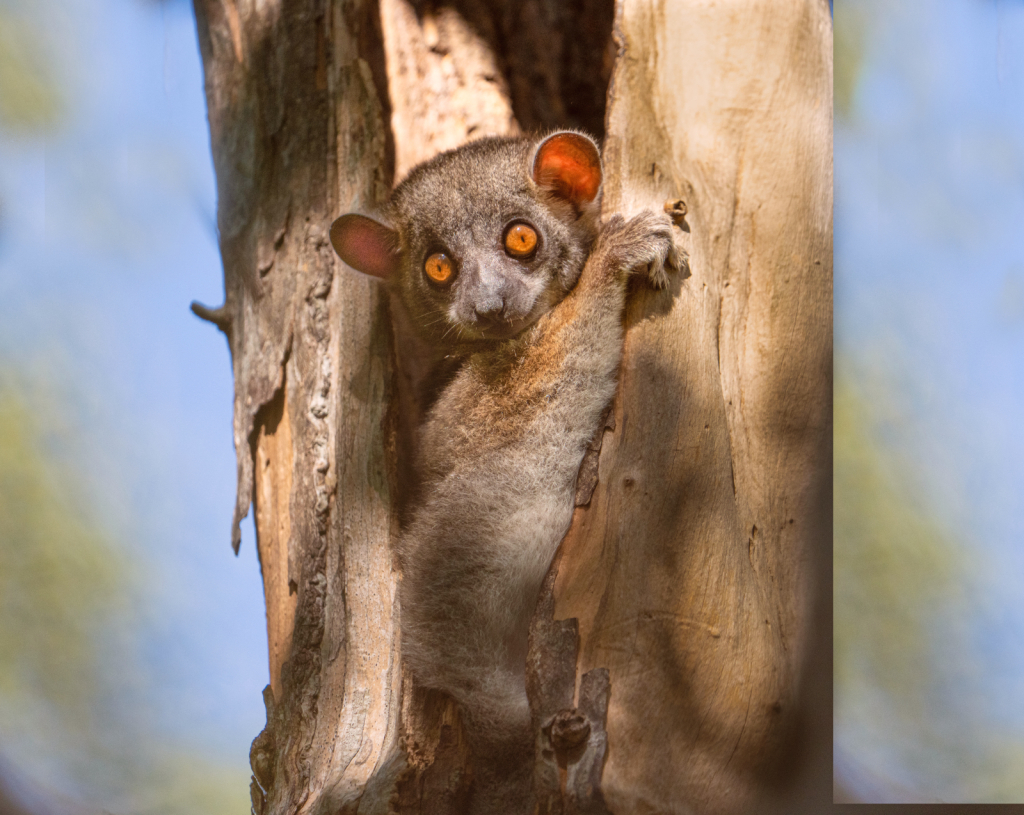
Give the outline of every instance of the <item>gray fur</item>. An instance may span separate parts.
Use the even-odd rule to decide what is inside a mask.
[[[631,268],[649,271],[653,282],[661,283],[664,265],[675,266],[670,223],[667,216],[645,212],[627,223],[616,216],[605,228],[574,292],[518,338],[471,357],[435,404],[422,432],[424,462],[429,464],[423,502],[401,542],[404,572],[401,590],[404,653],[419,683],[447,691],[459,703],[486,782],[477,788],[473,813],[530,813],[533,735],[525,690],[525,663],[528,628],[542,580],[573,515],[576,476],[584,453],[615,390],[623,339],[621,315],[625,297],[625,272]],[[559,321],[560,309],[572,303],[571,320]]]
[[[533,181],[531,170],[538,141],[524,138],[487,138],[444,153],[415,168],[395,190],[383,217],[398,231],[401,249],[400,296],[413,321],[431,343],[449,350],[519,333],[564,297],[577,280],[597,231],[597,200],[579,213],[543,190]],[[512,258],[504,252],[503,239],[507,227],[516,220],[527,221],[541,236],[536,254],[528,263]],[[433,286],[422,274],[423,261],[434,251],[443,251],[455,260],[459,273],[449,290]],[[491,312],[500,298],[500,319],[481,319],[475,314]]]
[[[466,360],[439,395],[420,431],[421,498],[400,540],[403,655],[418,684],[445,691],[458,703],[473,753],[472,815],[532,813],[533,735],[525,687],[527,632],[543,578],[572,518],[576,478],[584,453],[615,390],[623,339],[622,316],[628,272],[641,271],[658,287],[676,264],[669,217],[647,211],[628,221],[614,215],[600,230],[596,215],[600,197],[582,207],[570,206],[538,188],[529,174],[538,142],[526,139],[487,139],[444,154],[415,169],[395,191],[384,217],[400,236],[402,265],[398,282],[402,300],[415,321],[440,349],[462,348]],[[541,233],[542,243],[530,269],[505,255],[501,243],[507,223],[519,217],[527,220]],[[447,291],[431,287],[421,273],[422,260],[439,246],[460,262],[459,279]],[[472,311],[498,291],[511,320],[501,331],[476,319]]]

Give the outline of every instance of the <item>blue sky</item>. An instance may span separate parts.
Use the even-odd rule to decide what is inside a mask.
[[[246,522],[241,556],[232,556],[229,533],[236,470],[231,438],[232,385],[229,353],[223,336],[188,312],[191,299],[219,305],[224,294],[214,225],[215,197],[200,64],[191,4],[182,0],[34,0],[16,5],[34,19],[63,100],[60,122],[43,140],[3,132],[0,141],[0,360],[43,382],[43,389],[67,408],[76,448],[59,452],[75,462],[112,538],[138,559],[145,574],[149,658],[155,683],[150,711],[162,733],[196,749],[218,755],[246,774],[249,743],[265,723],[260,692],[268,680],[262,592],[251,524]]]
[[[1024,434],[1015,432],[1024,399],[1024,215],[1024,4],[962,1],[943,3],[943,14],[924,12],[933,4],[896,3],[868,35],[868,51],[851,121],[839,122],[836,129],[836,320],[838,345],[856,354],[898,353],[913,372],[915,418],[924,421],[914,452],[940,476],[929,487],[939,493],[966,493],[967,507],[951,496],[944,503],[967,536],[1013,544],[1013,517],[1004,501],[1019,500],[1023,471]],[[999,487],[1009,477],[1015,487],[1008,496]]]

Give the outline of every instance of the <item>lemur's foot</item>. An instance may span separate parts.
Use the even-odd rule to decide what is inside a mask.
[[[603,226],[598,239],[598,251],[605,251],[624,275],[646,275],[651,285],[659,289],[666,287],[669,281],[669,273],[678,271],[679,259],[672,235],[673,222],[667,214],[645,210],[627,221],[621,214],[612,215]]]

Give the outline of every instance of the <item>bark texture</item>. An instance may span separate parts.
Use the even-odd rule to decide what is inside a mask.
[[[831,22],[823,0],[623,1],[612,1],[470,0],[195,0],[211,127],[226,296],[222,308],[193,307],[227,334],[236,379],[234,433],[239,465],[234,530],[253,501],[267,606],[271,685],[265,693],[269,722],[251,749],[255,813],[460,813],[467,800],[473,772],[456,711],[445,698],[414,689],[402,676],[392,555],[412,405],[403,366],[411,360],[380,290],[336,261],[326,235],[332,219],[346,211],[370,211],[391,186],[392,173],[479,135],[575,125],[605,137],[604,212],[632,212],[673,202],[692,273],[668,292],[635,291],[628,309],[626,351],[616,404],[581,473],[576,517],[550,575],[531,636],[528,682],[538,741],[537,788],[542,813],[720,813],[765,811],[792,778],[809,692],[830,682],[826,629],[811,624],[826,605],[831,467]]]
[[[265,694],[269,723],[252,748],[254,810],[258,813],[335,812],[354,806],[397,744],[401,685],[396,639],[395,575],[388,546],[392,529],[389,404],[393,377],[386,303],[370,282],[341,268],[328,241],[328,226],[339,211],[374,207],[390,187],[384,64],[377,7],[374,2],[196,0],[195,9],[205,72],[213,154],[218,183],[218,219],[225,274],[225,305],[216,311],[196,310],[225,329],[231,349],[235,382],[234,436],[240,471],[232,541],[239,546],[238,522],[255,501],[258,544],[266,594],[272,685]]]
[[[830,683],[832,675],[808,676],[816,594],[829,589],[819,581],[830,539],[832,303],[831,24],[824,2],[725,2],[623,0],[616,21],[619,54],[609,96],[604,209],[629,213],[681,197],[687,204],[685,242],[692,272],[674,298],[639,290],[628,309],[626,350],[615,412],[615,432],[604,437],[597,488],[588,507],[580,509],[563,546],[554,589],[556,618],[577,618],[581,637],[579,673],[602,667],[610,671],[609,745],[602,786],[612,812],[750,812],[787,780],[807,683]]]
[[[413,165],[478,137],[562,128],[581,128],[599,138],[604,132],[605,98],[614,56],[611,30],[614,13],[614,0],[566,0],[556,3],[528,0],[380,0],[387,55],[387,67],[397,153],[395,178],[401,178]]]

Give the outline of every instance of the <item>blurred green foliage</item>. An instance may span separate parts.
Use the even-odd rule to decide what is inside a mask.
[[[962,599],[960,578],[966,568],[957,546],[914,497],[914,471],[882,439],[899,435],[898,421],[884,414],[887,398],[884,389],[876,386],[870,398],[859,392],[844,364],[838,365],[834,406],[834,544],[835,682],[843,687],[865,681],[914,703],[925,676],[930,673],[932,623],[938,610]]]
[[[164,740],[149,722],[155,678],[148,675],[142,655],[146,630],[145,569],[114,543],[90,510],[82,479],[87,476],[68,453],[74,430],[63,417],[70,407],[46,388],[29,386],[24,379],[0,370],[0,735],[0,750],[34,783],[114,812],[138,815],[214,815],[244,812],[247,806],[247,777],[192,748]]]
[[[866,368],[841,355],[837,356],[834,401],[834,709],[836,736],[845,758],[856,762],[858,772],[872,778],[879,800],[1010,803],[1024,801],[1024,740],[1009,728],[1002,732],[985,711],[983,663],[976,650],[969,621],[977,619],[987,568],[941,520],[927,501],[921,471],[904,446],[913,412],[899,402],[901,389],[881,367]]]
[[[22,0],[0,0],[0,127],[18,133],[44,132],[56,123],[64,106],[53,69],[53,60],[47,52],[44,33],[38,26],[38,16],[27,13],[32,8]]]
[[[833,85],[834,97],[834,110],[837,116],[849,117],[852,107],[854,94],[864,61],[866,28],[865,19],[861,6],[848,2],[840,2],[834,9],[833,29],[834,47]]]
[[[6,705],[23,705],[27,697],[44,700],[66,716],[82,724],[97,693],[99,667],[94,643],[98,634],[124,611],[126,570],[98,529],[72,497],[76,494],[73,475],[48,458],[38,422],[10,382],[0,384],[0,622],[0,692]]]
[[[913,466],[888,443],[900,437],[900,412],[893,404],[894,390],[867,376],[855,377],[850,358],[837,357],[834,399],[834,709],[838,742],[857,766],[880,786],[872,793],[884,800],[928,800],[937,791],[923,780],[957,749],[945,741],[935,727],[938,697],[935,679],[952,674],[941,661],[940,633],[951,609],[962,603],[961,576],[966,566],[953,540],[918,501]],[[960,632],[946,631],[946,644],[952,643]],[[955,771],[949,781],[954,785],[960,782]]]

